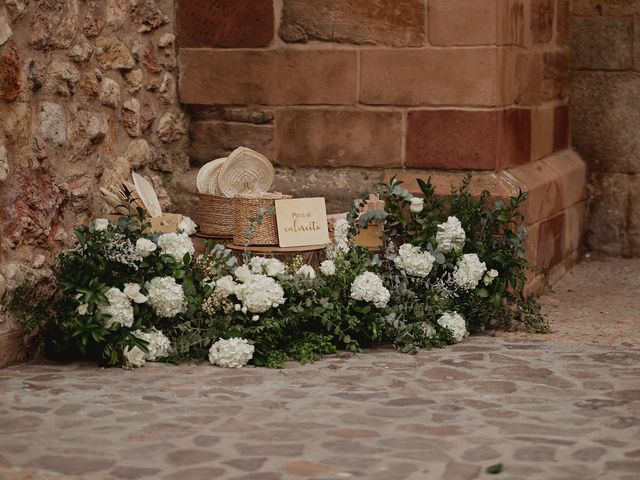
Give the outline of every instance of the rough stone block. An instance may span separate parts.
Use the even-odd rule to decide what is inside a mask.
[[[631,68],[632,62],[632,41],[633,17],[582,17],[574,16],[572,26],[572,69],[622,70]]]
[[[640,79],[635,73],[574,72],[572,79],[571,115],[572,121],[572,144],[585,160],[591,171],[598,172],[640,172],[640,138],[637,134],[637,128],[640,124]]]
[[[532,37],[534,43],[546,43],[552,40],[553,35],[553,31],[555,11],[555,0],[531,0],[531,7],[530,26]]]
[[[478,1],[460,0],[430,0],[428,14],[428,31],[431,44],[444,46],[459,45],[489,45],[497,43],[497,27],[498,15],[497,0],[482,0]]]
[[[225,51],[221,50],[181,49],[181,66],[180,95],[182,103],[209,105],[222,104],[245,105],[249,104],[264,105],[294,105],[329,104],[333,105],[352,104],[356,101],[357,83],[357,52],[341,50],[332,51],[320,50]]]
[[[556,42],[559,46],[566,46],[570,44],[571,32],[571,0],[557,0],[556,13],[556,32],[555,36]]]
[[[402,114],[395,112],[346,110],[310,110],[287,109],[276,112],[276,157],[278,165],[294,167],[308,166],[325,167],[354,166],[373,167],[400,166],[402,153]]]
[[[392,2],[385,0],[371,0],[364,2],[360,0],[284,0],[282,17],[279,34],[282,39],[288,42],[306,42],[312,40],[356,44],[388,45],[398,47],[424,46],[425,41],[425,8],[423,0],[396,0]]]
[[[491,169],[523,163],[530,159],[531,141],[531,118],[530,111],[525,109],[509,109],[505,111],[499,110],[426,110],[410,112],[408,118],[406,166],[418,168],[468,169]]]
[[[629,175],[628,181],[629,187],[629,200],[628,235],[628,254],[634,256],[640,256],[640,175],[633,174],[635,175]]]
[[[588,16],[620,16],[640,14],[640,5],[637,1],[633,0],[572,0],[572,5],[573,15]]]
[[[179,45],[183,48],[212,48],[217,47],[240,48],[252,48],[268,46],[271,42],[274,34],[274,8],[271,0],[178,0],[176,10],[176,19]]]
[[[590,209],[586,235],[586,243],[590,250],[607,254],[618,255],[628,254],[627,237],[627,214],[629,207],[629,175],[623,174],[596,173],[590,175],[589,181],[590,193]]]
[[[554,52],[545,52],[543,55],[543,83],[542,96],[544,101],[552,101],[558,99],[565,100],[568,96],[568,84],[570,75],[571,57],[567,51],[558,51]]]
[[[200,121],[192,123],[190,134],[191,145],[190,152],[191,165],[202,165],[207,162],[227,155],[240,146],[245,146],[253,149],[273,160],[274,156],[273,127],[268,125],[255,125],[242,123],[215,121]]]
[[[584,234],[587,217],[587,211],[586,202],[580,202],[565,211],[565,229],[563,250],[563,254],[565,258],[576,252],[579,252],[583,247]]]
[[[634,46],[633,51],[633,56],[632,61],[633,65],[633,69],[637,71],[640,70],[640,17],[634,17],[633,22],[633,30],[634,34],[633,43]]]
[[[497,50],[493,48],[477,48],[469,49],[454,49],[394,50],[364,50],[361,54],[361,102],[376,105],[386,104],[415,106],[422,105],[495,106],[497,98]]]

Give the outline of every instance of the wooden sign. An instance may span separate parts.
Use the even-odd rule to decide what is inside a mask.
[[[285,199],[275,201],[279,241],[279,247],[295,247],[319,245],[324,245],[330,243],[327,220],[325,198],[317,198]]]

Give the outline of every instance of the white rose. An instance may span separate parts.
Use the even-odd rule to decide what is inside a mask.
[[[139,284],[135,283],[125,283],[123,292],[133,301],[136,303],[143,303],[147,301],[147,297],[140,292],[141,288]]]
[[[136,241],[136,249],[139,255],[144,258],[149,256],[153,252],[157,249],[157,245],[152,241],[145,238],[141,238]]]
[[[483,280],[484,284],[488,286],[492,283],[494,279],[498,277],[499,274],[497,270],[493,269],[487,271],[483,278]]]
[[[220,278],[215,284],[216,286],[215,291],[221,293],[225,298],[233,294],[237,285],[232,276],[228,275]]]
[[[418,213],[422,211],[424,207],[424,199],[417,197],[413,197],[410,202],[410,211],[414,213]]]
[[[326,260],[321,263],[320,268],[321,273],[326,276],[331,276],[335,274],[336,272],[336,268],[335,263],[331,260]]]
[[[95,231],[106,231],[109,225],[109,219],[99,218],[94,221],[94,227]]]
[[[87,303],[83,303],[78,306],[76,310],[78,314],[82,315],[86,315],[88,312],[88,305]]]
[[[124,354],[126,365],[127,366],[132,368],[141,367],[145,364],[146,358],[146,353],[138,347],[134,345],[131,349],[127,346],[124,350]]]
[[[461,252],[464,247],[466,239],[466,234],[458,218],[454,216],[449,216],[447,222],[438,225],[436,235],[437,249],[442,252],[447,253],[452,251],[455,252]]]
[[[297,270],[296,275],[297,275],[301,277],[304,277],[308,279],[313,279],[317,276],[316,275],[315,271],[312,266],[308,265],[303,265]]]
[[[197,225],[190,217],[184,216],[181,221],[178,227],[179,231],[186,234],[190,236],[196,233],[197,229]]]
[[[246,282],[247,280],[251,278],[252,274],[251,270],[246,265],[242,265],[242,266],[236,268],[235,272],[234,272],[237,279],[242,282]]]

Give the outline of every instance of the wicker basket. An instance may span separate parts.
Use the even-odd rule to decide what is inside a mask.
[[[234,234],[234,203],[232,198],[199,193],[198,196],[199,201],[197,214],[200,233],[206,236],[225,238],[231,238]]]
[[[235,218],[234,227],[234,236],[233,240],[235,245],[278,245],[279,241],[275,211],[275,200],[292,198],[291,196],[275,192],[264,192],[266,193],[244,194],[234,197],[234,214]],[[255,221],[261,208],[264,212],[261,222]],[[251,237],[247,238],[248,229],[251,229]]]

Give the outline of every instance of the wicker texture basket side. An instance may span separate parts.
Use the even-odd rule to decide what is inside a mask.
[[[232,238],[234,234],[234,203],[232,198],[199,193],[198,196],[198,223],[201,233],[207,236]]]
[[[234,227],[234,243],[238,245],[278,245],[279,241],[275,211],[275,200],[291,198],[292,196],[275,192],[271,193],[247,194],[234,197],[234,214],[235,218]],[[260,209],[265,212],[260,223],[253,221],[258,217]],[[247,238],[247,230],[252,229],[251,238]]]

